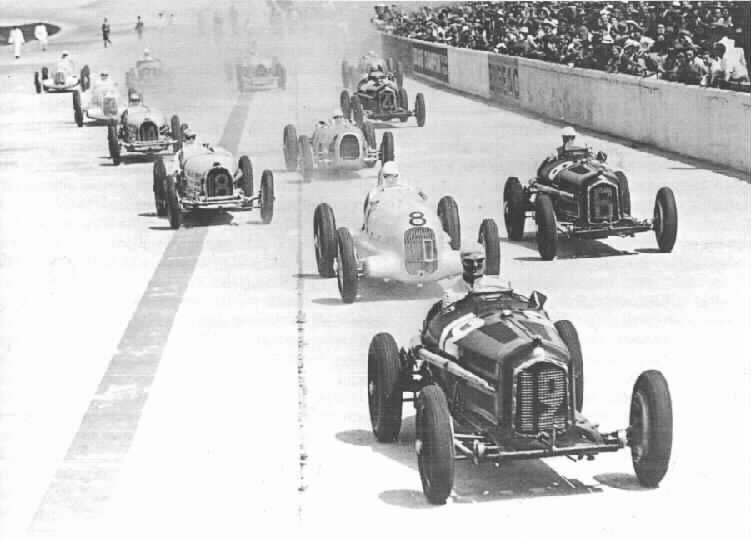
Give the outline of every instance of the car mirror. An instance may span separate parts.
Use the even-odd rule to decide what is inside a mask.
[[[529,298],[528,303],[528,307],[536,309],[542,309],[547,300],[547,296],[542,293],[538,291],[533,291]]]

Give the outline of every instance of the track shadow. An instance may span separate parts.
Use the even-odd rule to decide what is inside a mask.
[[[631,251],[619,250],[599,240],[573,239],[559,239],[556,259],[562,260],[573,259],[603,258],[607,257],[630,256],[637,255],[641,250]],[[514,245],[523,245],[535,253],[536,255],[516,257],[514,259],[519,261],[540,262],[545,262],[538,254],[536,239],[532,238],[526,237],[519,241],[512,242],[506,239],[501,239],[502,243]]]
[[[154,158],[157,155],[147,154],[129,154],[121,156],[121,161],[119,165],[114,164],[109,156],[99,156],[99,159],[107,160],[99,164],[99,166],[106,167],[112,167],[127,166],[135,164],[141,164],[152,163]]]
[[[491,463],[484,463],[477,466],[468,461],[456,462],[454,488],[449,499],[455,504],[470,504],[494,501],[553,496],[590,494],[603,491],[596,485],[588,485],[578,480],[564,477],[540,460],[513,461],[498,467]],[[413,470],[416,478],[415,485],[419,486],[420,480],[414,447],[415,435],[415,420],[413,415],[403,419],[402,428],[398,441],[390,444],[377,442],[372,432],[364,430],[354,430],[337,433],[336,437],[339,441],[356,446],[369,447],[374,451]],[[379,499],[388,504],[413,509],[424,509],[433,507],[425,498],[422,492],[408,488],[383,491],[379,495]]]
[[[191,212],[183,215],[183,228],[197,228],[213,226],[230,225],[237,226],[232,215],[226,212]],[[173,230],[164,217],[164,225],[154,226],[149,227],[150,230]],[[156,217],[155,214],[142,213],[138,216],[149,217]]]
[[[360,279],[359,284],[359,290],[355,303],[366,303],[388,301],[402,301],[432,299],[438,299],[443,295],[443,289],[436,283],[427,283],[421,286],[404,283],[371,279]],[[313,303],[321,305],[344,305],[338,295],[334,297],[312,299]],[[331,278],[332,292],[338,292],[336,278]]]
[[[602,473],[604,474],[595,475],[594,478],[599,483],[615,489],[631,491],[647,491],[653,489],[648,487],[642,486],[635,475],[631,475],[623,473]]]

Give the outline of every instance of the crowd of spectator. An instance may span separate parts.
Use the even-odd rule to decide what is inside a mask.
[[[751,2],[675,2],[466,2],[453,5],[432,5],[409,11],[395,5],[380,5],[376,7],[375,25],[388,33],[420,40],[560,63],[572,66],[662,79],[696,85],[748,90],[749,76],[745,59],[750,57],[749,44]]]

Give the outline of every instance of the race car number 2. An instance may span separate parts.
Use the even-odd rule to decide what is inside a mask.
[[[427,221],[422,211],[414,211],[409,213],[409,224],[416,227],[425,226]]]

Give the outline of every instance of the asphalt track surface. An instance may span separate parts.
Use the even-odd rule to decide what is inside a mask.
[[[649,217],[658,187],[672,186],[679,206],[679,237],[673,254],[659,254],[653,234],[591,242],[564,242],[556,262],[540,262],[530,222],[523,243],[502,242],[502,274],[521,292],[544,291],[552,317],[572,319],[580,332],[585,358],[585,414],[607,430],[625,427],[632,384],[643,369],[662,369],[672,389],[675,433],[670,471],[658,490],[640,489],[626,451],[575,464],[562,458],[514,463],[501,468],[458,464],[454,493],[445,507],[430,507],[422,496],[414,451],[414,416],[409,405],[398,444],[377,444],[370,431],[366,395],[366,350],[373,334],[388,330],[405,346],[440,290],[366,283],[355,305],[341,304],[335,281],[317,277],[312,246],[312,215],[316,204],[325,200],[334,208],[338,224],[359,228],[362,200],[374,182],[376,169],[301,184],[299,174],[282,171],[281,136],[285,123],[297,123],[299,133],[309,133],[315,120],[328,117],[338,102],[341,45],[326,40],[343,27],[310,20],[283,44],[264,40],[288,64],[289,90],[240,96],[224,80],[223,54],[209,47],[186,60],[192,30],[180,26],[150,43],[153,51],[178,65],[179,92],[146,94],[168,114],[176,112],[201,135],[252,157],[257,177],[263,168],[274,169],[277,201],[273,223],[264,226],[256,212],[235,213],[205,222],[190,220],[177,232],[153,214],[150,162],[133,160],[114,168],[106,157],[106,133],[102,127],[74,127],[69,95],[34,95],[31,84],[34,57],[18,67],[2,67],[0,148],[0,537],[87,538],[243,538],[304,532],[332,537],[482,534],[547,538],[556,530],[565,537],[747,537],[751,532],[751,403],[749,330],[751,323],[750,179],[589,132],[581,136],[630,176],[633,214]],[[485,216],[502,223],[500,192],[506,176],[530,177],[536,163],[558,143],[558,125],[407,79],[409,94],[426,93],[428,125],[393,125],[402,176],[437,200],[450,193],[459,203],[464,239],[472,237]],[[141,48],[125,35],[108,52],[70,33],[74,56],[123,74]]]

